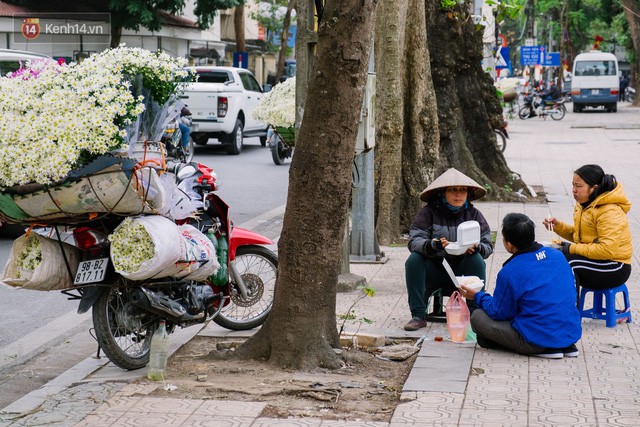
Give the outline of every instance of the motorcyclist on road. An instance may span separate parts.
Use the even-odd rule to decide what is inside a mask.
[[[540,97],[541,96],[543,101],[552,101],[557,99],[561,97],[561,93],[559,89],[556,84],[552,82],[547,90],[544,91],[540,93]],[[546,105],[550,104],[545,102]]]

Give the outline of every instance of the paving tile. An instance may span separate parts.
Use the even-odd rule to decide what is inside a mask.
[[[255,420],[251,426],[252,427],[319,427],[322,421],[321,419],[311,418],[296,418],[278,419],[272,418],[260,417]]]
[[[527,425],[528,417],[526,410],[515,410],[509,407],[505,407],[498,409],[467,409],[465,406],[460,416],[460,425],[471,426],[522,426]]]
[[[254,423],[255,417],[228,416],[222,415],[215,415],[217,416],[207,415],[195,414],[188,417],[182,425],[192,427],[249,427]]]
[[[181,414],[191,414],[203,404],[203,400],[187,399],[163,398],[147,397],[143,397],[134,404],[127,412],[127,414],[136,412],[149,413],[156,413],[160,414],[164,413]]]
[[[359,420],[350,420],[346,421],[338,420],[323,420],[320,426],[323,427],[388,427],[390,423],[386,422],[367,421]]]
[[[83,420],[74,425],[74,427],[108,427],[113,426],[124,413],[125,412],[120,411],[100,410],[90,414],[86,416]]]
[[[188,418],[190,414],[183,413],[149,412],[130,411],[125,413],[112,424],[115,427],[178,427],[183,425]]]
[[[197,415],[203,415],[214,416],[219,415],[232,417],[236,416],[251,417],[258,417],[263,410],[267,405],[266,403],[260,402],[231,401],[231,400],[220,401],[212,400],[205,400],[197,409]]]
[[[405,423],[409,425],[442,425],[448,422],[455,422],[458,418],[460,414],[464,396],[463,394],[443,393],[421,393],[421,398],[415,401],[398,405],[391,419],[390,426],[396,426]]]

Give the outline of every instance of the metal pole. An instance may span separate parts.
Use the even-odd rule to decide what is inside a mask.
[[[374,210],[375,202],[374,179],[374,163],[375,127],[374,101],[375,97],[375,80],[373,50],[372,46],[368,72],[368,80],[366,88],[356,145],[356,154],[354,162],[354,179],[352,195],[352,207],[351,211],[352,225],[350,251],[350,262],[386,262],[387,259],[380,250],[375,230]]]

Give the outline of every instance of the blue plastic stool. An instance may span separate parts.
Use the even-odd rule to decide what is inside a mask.
[[[602,319],[606,320],[606,326],[612,328],[616,326],[618,319],[628,318],[627,322],[632,323],[628,291],[626,284],[623,284],[617,287],[601,290],[595,290],[582,287],[580,294],[579,309],[582,318]],[[624,309],[617,312],[615,305],[615,299],[616,293],[623,293],[624,303]],[[584,309],[585,297],[588,292],[593,292],[593,308],[586,310]],[[603,303],[603,296],[605,297],[606,307]]]

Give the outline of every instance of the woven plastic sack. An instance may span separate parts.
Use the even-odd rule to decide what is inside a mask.
[[[464,342],[468,334],[470,326],[470,313],[465,300],[458,291],[453,292],[446,305],[446,322],[449,333],[453,342]]]
[[[133,272],[122,267],[120,259],[126,258],[126,254],[119,253],[119,247],[112,242],[110,253],[116,272],[131,280],[142,280],[154,278],[169,277],[183,278],[191,280],[203,280],[218,271],[219,265],[212,242],[202,233],[192,226],[188,225],[178,226],[172,221],[162,216],[155,215],[129,218],[121,223],[110,237],[117,235],[119,231],[125,232],[135,226],[142,226],[150,242],[144,243],[143,247],[152,246],[148,256],[138,264]],[[126,227],[122,231],[121,227]]]
[[[3,271],[2,280],[5,284],[19,288],[44,291],[67,289],[73,287],[73,279],[81,259],[81,254],[78,248],[66,243],[62,243],[64,250],[63,254],[59,242],[33,232],[28,235],[19,236],[13,243],[8,260]],[[41,260],[35,263],[34,269],[25,267],[24,257],[30,251],[28,246],[31,239],[37,239]],[[71,277],[65,263],[65,257],[71,269]]]
[[[215,274],[221,266],[217,259],[215,247],[209,238],[194,227],[190,225],[183,225],[179,227],[182,239],[181,243],[182,249],[182,256],[176,266],[182,270],[174,276],[176,277],[197,281],[202,281]]]

